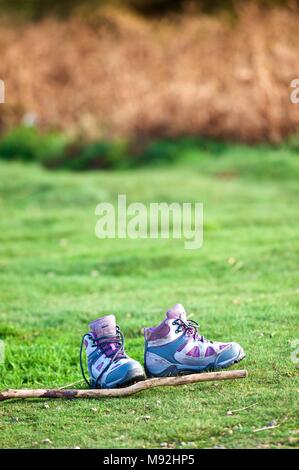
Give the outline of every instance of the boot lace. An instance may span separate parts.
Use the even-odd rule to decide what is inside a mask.
[[[175,332],[178,333],[181,331],[185,331],[186,334],[193,337],[194,340],[198,340],[202,342],[208,342],[212,343],[214,342],[209,340],[204,337],[204,336],[199,334],[199,325],[197,322],[193,320],[189,320],[185,321],[180,318],[174,320],[172,324],[177,326],[177,328]]]

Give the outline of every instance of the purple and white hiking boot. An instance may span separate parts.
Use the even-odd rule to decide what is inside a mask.
[[[237,342],[223,343],[210,341],[198,334],[198,324],[191,320],[187,320],[186,313],[182,305],[178,304],[166,312],[166,317],[159,326],[152,328],[144,328],[145,344],[145,369],[148,376],[172,376],[180,374],[187,374],[211,370],[215,370],[228,367],[233,364],[242,360],[245,356],[243,349]]]
[[[90,325],[91,331],[83,336],[81,345],[80,356],[80,363],[82,374],[87,384],[92,388],[110,388],[123,387],[145,379],[144,371],[140,363],[127,356],[124,350],[124,338],[120,329],[116,324],[115,315],[108,315],[93,321]],[[85,346],[87,358],[88,370],[90,378],[90,383],[87,379],[84,372],[82,361],[82,355],[83,345]]]

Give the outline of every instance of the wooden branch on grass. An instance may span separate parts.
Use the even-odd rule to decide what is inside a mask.
[[[200,373],[181,376],[158,378],[153,378],[145,380],[124,388],[108,389],[36,389],[31,390],[27,389],[11,390],[0,392],[0,401],[11,399],[42,398],[92,398],[115,397],[120,397],[129,396],[147,389],[164,386],[175,386],[200,382],[222,380],[227,380],[243,378],[247,377],[247,370],[233,370],[231,371]]]

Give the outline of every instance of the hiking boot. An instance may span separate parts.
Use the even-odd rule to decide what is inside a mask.
[[[81,346],[80,361],[81,369],[84,379],[91,388],[109,388],[124,387],[145,379],[144,371],[140,363],[127,356],[124,350],[124,338],[122,333],[116,322],[114,315],[108,315],[93,321],[90,325],[91,331],[83,336]],[[82,361],[82,353],[83,345],[85,345],[90,382],[86,379],[83,368]]]
[[[148,376],[172,376],[182,374],[187,374],[225,368],[242,360],[245,356],[243,349],[238,343],[232,342],[227,343],[210,341],[198,333],[198,324],[191,320],[188,321],[183,305],[177,304],[166,313],[166,317],[159,326],[152,328],[144,328],[145,344],[145,369]]]

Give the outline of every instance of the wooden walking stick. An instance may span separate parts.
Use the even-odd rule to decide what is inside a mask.
[[[107,389],[35,389],[31,390],[27,389],[0,391],[0,401],[11,399],[42,398],[93,398],[116,397],[120,397],[129,396],[150,388],[166,386],[175,386],[200,382],[237,379],[244,378],[248,375],[246,370],[232,370],[232,371],[200,373],[181,376],[148,379],[134,384],[125,388]]]

